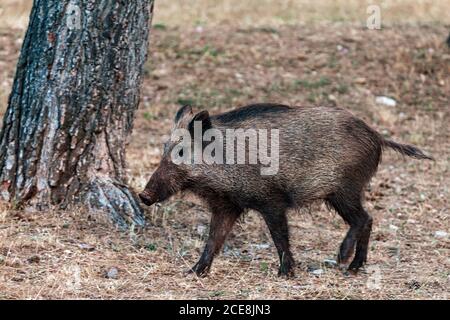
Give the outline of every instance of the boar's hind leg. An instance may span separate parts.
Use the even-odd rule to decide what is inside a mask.
[[[294,260],[291,253],[289,243],[289,234],[287,218],[285,209],[275,210],[271,210],[267,208],[262,211],[263,217],[268,227],[275,245],[276,246],[280,261],[279,276],[293,276],[293,268],[295,264]]]
[[[228,235],[237,219],[243,211],[230,205],[228,206],[223,206],[223,204],[216,200],[221,204],[216,203],[212,208],[212,214],[210,226],[209,236],[202,255],[199,260],[189,272],[194,272],[199,276],[203,276],[207,274],[212,264],[215,255],[219,253],[227,236]]]
[[[362,209],[365,213],[366,221],[362,230],[359,238],[357,241],[356,249],[356,253],[354,258],[349,267],[350,270],[354,270],[356,271],[363,266],[367,259],[369,241],[372,228],[372,218]]]
[[[360,193],[358,192],[353,196],[350,194],[344,195],[334,194],[327,199],[329,204],[332,206],[350,227],[350,228],[340,247],[338,255],[338,263],[342,266],[347,266],[356,248],[355,257],[348,268],[351,270],[358,270],[366,261],[369,241],[372,224],[372,219],[362,206]]]

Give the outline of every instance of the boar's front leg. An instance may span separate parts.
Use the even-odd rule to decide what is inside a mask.
[[[242,212],[242,210],[235,207],[230,204],[225,205],[216,199],[217,203],[211,206],[212,214],[210,226],[209,236],[202,255],[198,262],[188,271],[196,273],[199,276],[205,276],[208,272],[212,264],[215,255],[219,253],[227,236],[231,230],[234,224]]]

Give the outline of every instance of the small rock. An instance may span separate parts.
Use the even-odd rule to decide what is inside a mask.
[[[325,266],[330,268],[338,266],[337,265],[337,261],[333,259],[325,259],[323,262]]]
[[[264,244],[258,244],[252,245],[252,247],[258,250],[262,250],[270,248],[270,244],[266,244],[268,243]]]
[[[423,83],[425,82],[427,77],[425,76],[427,75],[421,74],[420,73],[420,78]]]
[[[87,244],[79,244],[79,248],[87,251],[91,252],[95,250],[95,247],[91,245]]]
[[[308,272],[316,276],[319,276],[323,274],[324,272],[324,270],[316,266],[308,266],[307,271]]]
[[[448,235],[448,233],[444,231],[437,231],[434,233],[434,237],[437,238],[446,238]]]
[[[391,224],[390,226],[389,224],[389,229],[393,231],[397,231],[399,228],[396,226]]]
[[[310,273],[316,276],[319,276],[323,274],[324,272],[324,270],[322,269],[317,269],[310,272]]]
[[[111,279],[117,279],[118,275],[118,269],[114,267],[112,267],[106,274],[106,278]]]
[[[366,78],[362,77],[358,77],[360,78],[357,78],[353,81],[357,84],[365,84],[366,82]]]
[[[337,45],[336,47],[337,51],[338,51],[343,54],[347,54],[349,52],[348,48],[345,47],[341,45]]]
[[[426,195],[422,193],[420,193],[419,198],[419,202],[424,202],[426,199]]]
[[[377,96],[375,100],[376,103],[379,104],[385,105],[390,107],[394,107],[398,104],[397,103],[394,99],[384,96]]]
[[[244,76],[240,73],[235,73],[235,76],[238,82],[241,83],[245,83]]]
[[[207,227],[204,225],[198,225],[197,228],[197,233],[201,236],[203,236],[205,232]]]

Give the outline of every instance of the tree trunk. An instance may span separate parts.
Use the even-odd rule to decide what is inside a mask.
[[[139,91],[143,69],[147,56],[149,30],[153,9],[153,0],[120,1],[116,0],[35,0],[18,64],[14,83],[0,136],[0,187],[1,197],[16,204],[31,206],[40,210],[56,207],[65,209],[74,205],[81,205],[89,211],[107,213],[114,221],[123,226],[130,222],[141,226],[144,222],[143,214],[135,193],[126,186],[127,180],[125,168],[125,146],[132,130],[134,114],[139,102]]]

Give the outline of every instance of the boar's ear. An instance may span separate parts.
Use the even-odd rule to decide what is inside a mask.
[[[205,110],[198,113],[194,116],[189,124],[189,130],[193,135],[194,131],[194,125],[196,121],[200,121],[202,124],[202,131],[204,132],[212,127],[210,116],[208,111]]]
[[[193,114],[192,107],[188,105],[184,105],[186,106],[181,107],[176,114],[174,121],[176,123],[177,123],[188,114],[191,115]]]

